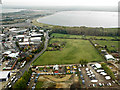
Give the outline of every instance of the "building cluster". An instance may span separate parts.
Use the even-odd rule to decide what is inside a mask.
[[[1,51],[0,54],[0,63],[1,61],[0,65],[2,65],[2,69],[5,70],[11,70],[15,68],[18,58],[19,58],[31,55],[31,51],[39,47],[42,42],[42,38],[44,37],[44,30],[39,30],[35,28],[29,29],[31,28],[19,28],[11,27],[13,28],[9,27],[3,27],[3,28],[0,35],[0,43],[1,41],[0,46]],[[22,62],[19,63],[22,64]]]

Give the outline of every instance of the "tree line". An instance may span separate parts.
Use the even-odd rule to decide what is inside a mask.
[[[32,74],[32,70],[30,68],[28,72],[26,70],[25,72],[21,78],[14,84],[13,89],[14,90],[16,89],[19,90],[27,89],[27,83],[30,78],[31,74]]]
[[[59,33],[64,34],[79,35],[83,35],[98,36],[119,36],[120,34],[119,29],[117,28],[106,28],[98,27],[100,28],[96,27],[96,28],[81,26],[83,27],[72,27],[58,26],[53,26],[52,28],[52,32],[50,33]]]

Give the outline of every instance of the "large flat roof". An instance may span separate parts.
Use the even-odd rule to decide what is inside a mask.
[[[10,72],[11,71],[0,71],[0,79],[2,79],[7,78],[7,77]]]
[[[112,55],[108,54],[109,55],[105,55],[105,58],[108,60],[112,60],[110,59],[114,60],[115,59]]]

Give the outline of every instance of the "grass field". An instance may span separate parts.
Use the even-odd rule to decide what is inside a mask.
[[[96,50],[91,44],[88,40],[84,40],[68,39],[53,39],[49,42],[51,43],[57,41],[62,42],[64,42],[62,41],[67,42],[64,48],[60,51],[47,51],[37,59],[35,60],[33,64],[36,65],[43,65],[58,64],[65,64],[80,63],[78,62],[82,59],[85,59],[89,61],[87,62],[96,61],[103,61],[103,59]]]
[[[91,42],[96,43],[103,46],[107,45],[107,47],[109,51],[114,50],[118,50],[118,41],[107,41],[99,40],[95,40]],[[113,46],[115,47],[112,47]]]
[[[83,36],[81,35],[76,35],[64,34],[54,33],[50,36],[54,36],[56,38],[62,38],[60,37],[65,38],[83,38]],[[109,40],[114,39],[119,37],[114,37],[102,36],[87,36],[84,38],[88,39],[92,38],[101,39],[105,39]]]

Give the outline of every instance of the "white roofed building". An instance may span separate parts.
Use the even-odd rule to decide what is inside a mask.
[[[40,33],[30,33],[31,37],[39,37],[44,35]]]
[[[6,54],[9,55],[11,52],[12,51],[7,51],[2,54]]]
[[[22,46],[23,44],[23,46],[31,44],[34,44],[34,42],[19,42],[19,45]]]
[[[39,41],[41,41],[41,37],[31,37],[30,39],[32,42],[37,41],[41,42]]]
[[[13,28],[9,29],[9,31],[14,31],[18,29],[16,28]]]
[[[17,35],[16,37],[17,39],[27,37],[24,35]]]
[[[12,53],[7,56],[13,58],[15,57],[16,59],[18,55],[19,57],[19,52],[15,53]]]
[[[39,30],[39,32],[44,32],[44,30]]]
[[[24,38],[24,42],[28,42],[29,40],[29,38]]]
[[[10,71],[0,71],[0,82],[5,81],[7,81],[10,76]]]
[[[111,61],[116,59],[112,56],[113,55],[108,54],[106,55],[105,56],[106,60],[110,60]]]

